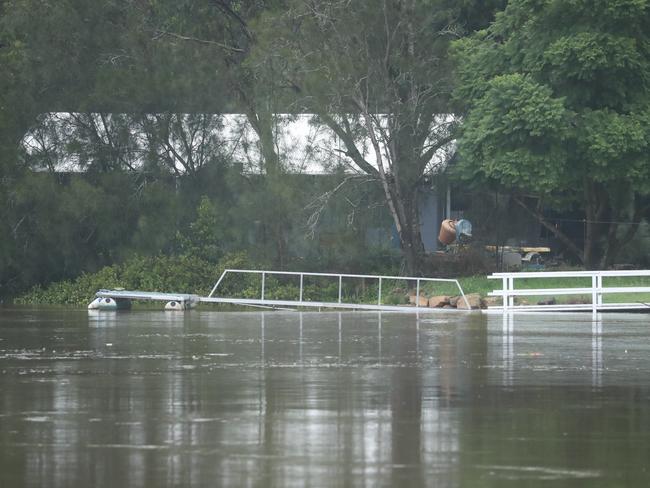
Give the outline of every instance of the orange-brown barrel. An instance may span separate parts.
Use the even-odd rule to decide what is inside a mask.
[[[438,238],[441,243],[445,245],[449,245],[455,241],[456,237],[455,221],[447,219],[442,222]]]

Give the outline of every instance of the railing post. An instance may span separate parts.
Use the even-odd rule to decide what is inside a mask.
[[[508,286],[508,279],[504,277],[503,279],[502,277],[502,293],[503,311],[505,312],[508,310],[509,296],[507,293]]]
[[[300,292],[299,301],[302,302],[303,300],[303,280],[304,276],[303,273],[300,273]]]
[[[420,287],[420,278],[416,279],[416,308],[419,308],[420,304],[420,292],[419,294]]]
[[[598,281],[597,276],[596,274],[592,274],[592,307],[592,312],[596,314],[598,303],[598,293],[597,295]]]
[[[382,284],[382,279],[383,278],[379,277],[378,290],[378,305],[381,305]]]
[[[225,269],[222,273],[220,277],[212,289],[208,297],[212,297],[214,293],[225,276],[229,270],[227,269]]]
[[[339,275],[339,281],[338,300],[339,305],[342,301],[342,275]]]
[[[262,278],[261,295],[261,300],[264,300],[265,288],[265,274],[266,274],[263,270],[262,274]]]
[[[510,276],[508,279],[508,289],[509,293],[508,298],[509,303],[508,306],[510,308],[514,308],[514,296],[511,292],[515,291],[514,290],[514,277]]]
[[[599,307],[602,306],[603,302],[603,294],[602,290],[603,286],[603,278],[601,273],[599,272],[597,275],[597,286],[598,290],[597,295],[597,302]]]
[[[468,310],[471,310],[471,307],[462,289],[458,280],[455,280],[455,282],[461,294],[461,296]]]

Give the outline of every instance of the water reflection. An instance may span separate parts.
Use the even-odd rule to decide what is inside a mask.
[[[261,339],[260,337],[261,351],[260,355],[261,359],[260,363],[263,367],[265,364],[265,312],[261,312],[260,315]]]
[[[294,486],[317,485],[374,486],[466,486],[541,485],[551,479],[577,485],[589,478],[591,486],[606,486],[624,475],[640,485],[649,479],[644,467],[650,448],[650,392],[645,379],[650,368],[647,322],[641,317],[572,315],[550,317],[510,316],[409,315],[366,313],[179,313],[147,312],[80,314],[65,312],[15,312],[0,313],[0,486],[69,486],[218,485]]]
[[[602,345],[602,313],[597,313],[593,315],[592,328],[592,384],[594,387],[598,387],[602,386],[603,356]]]
[[[512,386],[514,367],[514,314],[505,313],[502,318],[503,322],[503,386]]]
[[[381,365],[382,359],[382,315],[380,311],[377,315],[377,336],[378,352],[377,356],[378,360],[378,364]]]

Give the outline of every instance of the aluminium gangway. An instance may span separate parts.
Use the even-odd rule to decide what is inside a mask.
[[[437,310],[432,308],[421,306],[419,298],[414,305],[395,305],[383,303],[382,286],[386,281],[415,283],[415,296],[420,297],[421,285],[427,283],[446,283],[455,285],[459,295],[466,305],[466,309],[460,309],[468,312],[471,308],[459,281],[455,279],[377,275],[299,272],[241,269],[225,269],[207,297],[191,294],[168,293],[124,290],[99,290],[96,294],[97,300],[110,299],[116,302],[136,300],[147,301],[162,301],[177,304],[176,308],[166,307],[170,309],[186,310],[200,303],[226,304],[267,308],[295,308],[342,309],[401,312],[420,312]],[[216,296],[219,287],[227,276],[232,274],[249,275],[259,275],[261,282],[260,296],[255,298],[245,297],[230,297]],[[377,303],[351,303],[343,301],[343,282],[352,279],[377,281]],[[338,299],[334,301],[310,300],[305,295],[305,278],[315,278],[336,279],[338,283]],[[294,277],[298,282],[298,296],[293,299],[271,299],[267,297],[267,278],[274,276]]]

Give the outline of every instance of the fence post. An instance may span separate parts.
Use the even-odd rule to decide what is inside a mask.
[[[339,281],[338,300],[339,305],[342,301],[342,275],[339,275]]]
[[[514,291],[514,278],[515,277],[511,276],[508,279],[508,288],[509,294],[508,298],[509,304],[508,303],[509,308],[514,308],[514,295],[510,292]]]
[[[417,278],[416,283],[416,308],[419,308],[420,304],[420,292],[419,294],[420,286],[420,280],[421,279]]]
[[[300,292],[299,301],[302,302],[303,300],[303,277],[304,277],[303,273],[300,273]]]
[[[507,294],[507,288],[508,279],[504,277],[502,279],[502,294],[503,310],[505,313],[508,309],[509,296]]]
[[[261,300],[264,300],[265,290],[265,274],[266,274],[263,270],[262,274],[262,278],[261,295]]]
[[[598,279],[596,274],[592,274],[591,279],[592,277],[592,312],[596,314],[598,303],[598,295],[597,291],[598,285]]]
[[[378,305],[381,305],[381,301],[382,285],[382,277],[379,277],[378,290]]]

